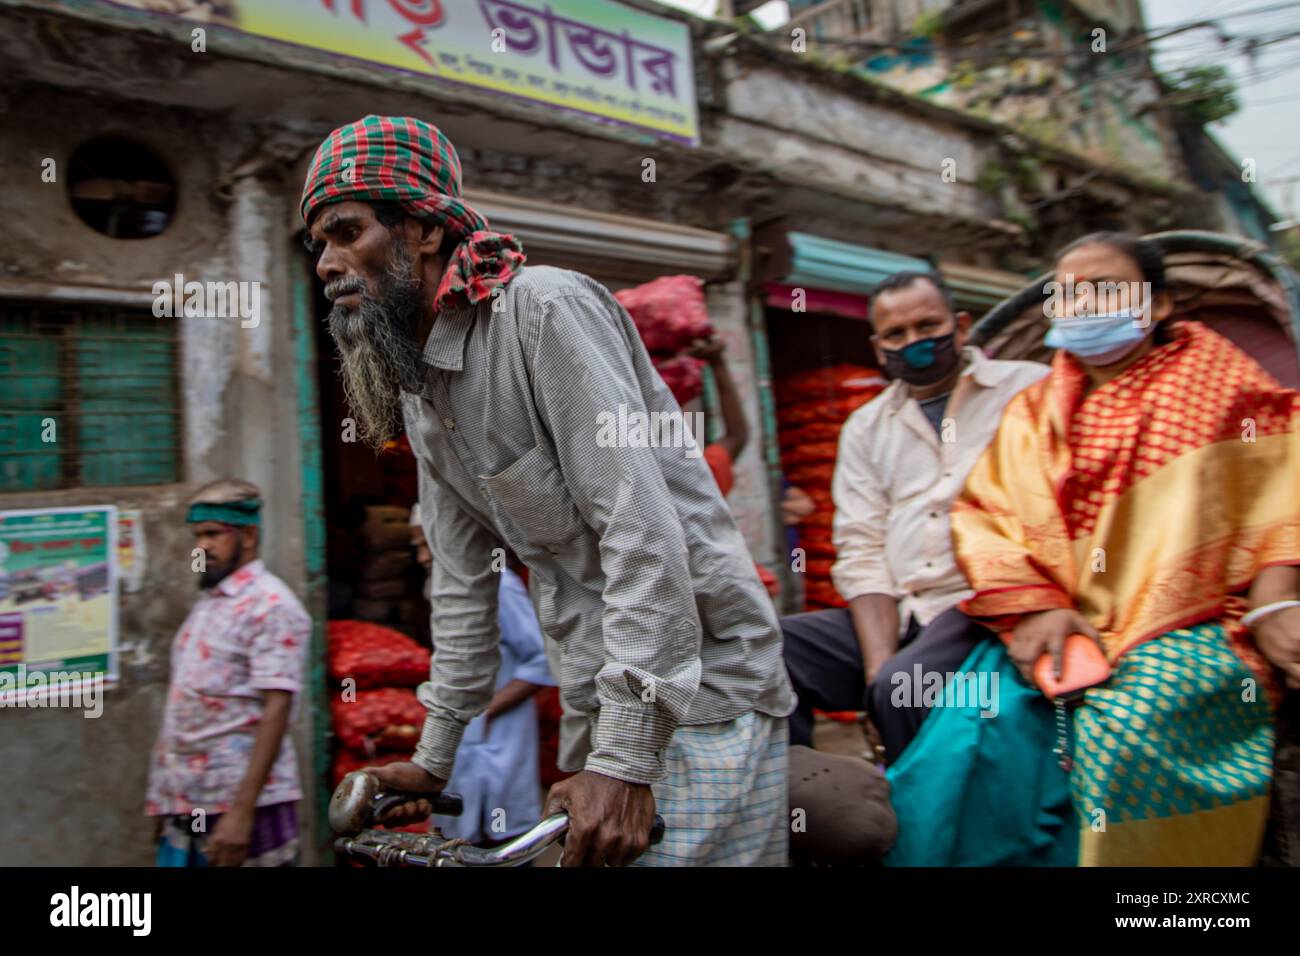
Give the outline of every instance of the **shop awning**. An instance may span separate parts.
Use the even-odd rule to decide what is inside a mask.
[[[925,260],[864,246],[799,232],[786,232],[770,251],[771,255],[763,278],[789,287],[827,290],[866,295],[883,279],[897,272],[907,270],[929,271],[931,267]]]
[[[1006,299],[1018,293],[1033,278],[1016,273],[940,261],[938,265],[938,271],[953,292],[959,308],[981,314]]]
[[[762,288],[765,305],[787,311],[832,314],[859,320],[866,321],[869,315],[868,300],[867,296],[822,289],[797,287],[780,283],[765,283]]]
[[[728,234],[653,220],[594,211],[486,191],[465,190],[465,199],[488,219],[493,229],[518,235],[532,264],[545,264],[576,269],[611,284],[636,284],[665,274],[686,273],[709,279],[727,279],[734,273],[736,262],[736,240]]]

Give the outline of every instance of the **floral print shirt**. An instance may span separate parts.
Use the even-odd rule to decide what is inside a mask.
[[[264,706],[263,691],[282,690],[297,694],[301,687],[311,629],[311,619],[290,589],[257,560],[247,563],[200,596],[176,636],[172,647],[170,684],[161,731],[152,756],[146,805],[147,815],[189,814],[197,807],[215,815],[228,809],[248,768]],[[302,799],[292,735],[286,733],[280,750],[255,805],[264,806]]]

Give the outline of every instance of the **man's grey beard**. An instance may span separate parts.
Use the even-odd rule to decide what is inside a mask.
[[[401,391],[419,392],[423,383],[420,348],[414,336],[424,306],[421,282],[414,272],[414,262],[399,241],[394,239],[388,265],[372,296],[362,279],[339,279],[327,284],[326,295],[332,299],[351,291],[361,292],[360,305],[354,309],[335,305],[328,316],[328,326],[341,355],[341,376],[347,403],[356,416],[361,439],[376,450],[397,436],[404,427],[400,401]]]

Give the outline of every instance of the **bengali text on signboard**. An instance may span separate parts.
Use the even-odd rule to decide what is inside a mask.
[[[203,22],[301,46],[309,47],[581,113],[653,132],[666,138],[697,145],[698,129],[690,32],[687,24],[608,0],[231,0],[216,9],[177,2],[175,15],[196,20],[195,11],[206,11]],[[101,0],[154,13],[167,10],[167,0]]]

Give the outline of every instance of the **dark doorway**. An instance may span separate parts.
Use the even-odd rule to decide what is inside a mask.
[[[329,618],[372,621],[405,632],[424,644],[429,644],[429,607],[423,595],[424,572],[416,561],[410,541],[409,510],[418,499],[416,462],[404,436],[379,453],[358,438],[339,375],[338,353],[326,326],[329,307],[320,280],[315,280],[314,308],[325,510]]]

